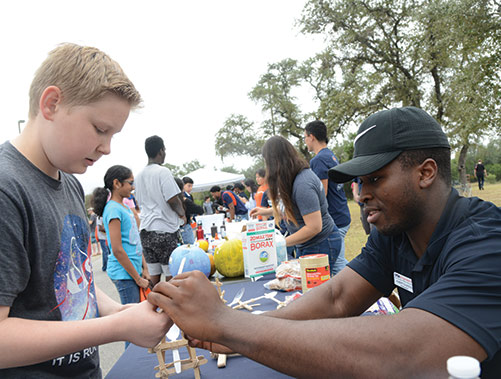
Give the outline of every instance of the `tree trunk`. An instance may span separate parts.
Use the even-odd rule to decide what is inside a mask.
[[[461,148],[458,160],[459,179],[462,186],[465,186],[467,183],[466,174],[467,176],[466,168],[465,166],[467,153],[469,146],[469,144],[464,144]]]

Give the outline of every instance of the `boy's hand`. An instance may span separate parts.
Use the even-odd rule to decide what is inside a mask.
[[[172,321],[165,312],[159,314],[156,310],[156,307],[152,306],[149,302],[143,301],[121,311],[110,317],[117,317],[117,324],[120,334],[118,339],[131,342],[136,345],[149,348],[155,346],[165,335],[172,325]]]

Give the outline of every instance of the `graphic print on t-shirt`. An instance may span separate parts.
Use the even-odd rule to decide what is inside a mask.
[[[97,306],[91,265],[90,260],[91,258],[87,251],[89,238],[88,228],[85,221],[80,217],[73,215],[69,215],[65,217],[61,238],[61,246],[56,265],[54,276],[55,293],[58,305],[53,310],[58,308],[61,313],[62,321],[79,320],[93,318],[97,317]]]

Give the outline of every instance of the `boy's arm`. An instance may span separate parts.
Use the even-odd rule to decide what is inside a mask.
[[[0,368],[14,367],[34,364],[56,358],[89,347],[116,341],[130,341],[138,346],[152,347],[163,337],[172,324],[172,322],[165,313],[157,313],[156,308],[147,302],[143,302],[109,316],[80,321],[42,321],[8,317],[10,307],[0,305]]]

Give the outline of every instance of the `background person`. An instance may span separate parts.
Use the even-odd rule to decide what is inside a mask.
[[[268,189],[268,184],[266,181],[266,170],[263,168],[261,168],[256,171],[255,175],[256,181],[258,188],[255,195],[256,206],[259,207],[263,207],[263,201],[262,199],[265,193]],[[267,220],[267,216],[262,215],[258,215],[258,219],[261,220]],[[265,208],[269,208],[266,205]],[[267,202],[264,203],[267,204]]]
[[[310,166],[313,172],[318,176],[322,183],[327,200],[329,213],[336,225],[342,238],[341,250],[335,264],[333,272],[338,273],[345,267],[348,262],[345,257],[345,239],[351,223],[351,218],[343,185],[328,180],[328,170],[339,164],[338,160],[334,153],[327,147],[328,140],[327,135],[327,126],[321,121],[317,120],[311,122],[306,125],[304,135],[304,140],[309,152],[314,152],[315,156],[310,161]]]
[[[308,163],[301,157],[293,146],[284,138],[277,135],[267,140],[263,147],[263,156],[265,161],[269,196],[273,204],[273,208],[263,208],[257,207],[251,211],[251,216],[263,215],[269,217],[274,215],[278,225],[284,218],[289,235],[285,238],[287,246],[295,246],[297,257],[309,254],[326,253],[329,257],[329,263],[332,274],[341,246],[341,238],[336,226],[328,212],[328,204],[320,180],[309,167]]]
[[[140,301],[139,288],[147,289],[150,285],[150,276],[142,252],[142,248],[137,225],[133,212],[127,205],[123,204],[123,199],[128,198],[134,187],[134,178],[131,170],[121,165],[115,165],[108,169],[104,178],[104,187],[96,188],[93,193],[93,204],[97,215],[103,218],[103,222],[111,252],[107,266],[107,273],[117,289],[122,304],[136,303]],[[111,198],[107,202],[108,192],[111,192]]]
[[[210,190],[211,196],[217,200],[221,200],[223,204],[224,208],[228,208],[229,218],[230,222],[234,220],[238,222],[243,220],[248,219],[248,213],[247,209],[242,201],[234,192],[230,190],[226,190],[222,192],[220,186],[213,186]]]
[[[102,271],[106,271],[107,270],[107,266],[108,258],[110,253],[108,245],[107,237],[105,228],[104,227],[103,219],[102,217],[98,217],[97,222],[97,233],[102,251]]]
[[[190,220],[193,215],[202,215],[204,211],[202,207],[194,203],[191,196],[187,198],[183,192],[179,195],[182,202],[185,213]],[[195,241],[195,234],[189,220],[184,226],[180,226],[180,231],[183,244],[193,244]],[[184,177],[182,181],[180,178],[174,177],[175,180],[181,190],[186,187],[186,183],[184,183]]]
[[[481,159],[479,159],[477,164],[475,165],[474,170],[474,174],[477,179],[479,188],[479,190],[484,190],[484,186],[485,176],[487,175],[487,171],[486,171]]]
[[[162,138],[158,136],[150,136],[145,141],[145,150],[148,157],[148,165],[137,175],[135,183],[136,187],[136,198],[141,210],[140,216],[141,220],[140,234],[143,251],[152,281],[155,285],[160,279],[162,272],[168,281],[171,277],[168,264],[171,253],[180,243],[178,236],[179,225],[187,222],[182,202],[177,194],[181,192],[170,171],[167,167],[162,166],[166,158],[165,146]]]
[[[381,111],[367,118],[360,127],[354,145],[354,158],[329,171],[330,179],[340,182],[360,177],[363,182],[361,198],[369,210],[369,220],[375,227],[360,255],[353,259],[344,270],[326,283],[312,289],[286,307],[263,315],[255,315],[230,309],[222,303],[215,288],[202,273],[194,272],[180,274],[173,283],[156,287],[148,299],[156,306],[161,306],[192,339],[191,344],[212,348],[217,352],[229,352],[213,343],[222,344],[263,364],[295,377],[416,377],[423,378],[446,377],[446,359],[456,355],[473,356],[481,362],[483,379],[498,378],[501,371],[501,238],[501,209],[477,198],[462,198],[451,186],[450,149],[447,138],[436,121],[424,111],[412,106]],[[390,294],[396,285],[404,308],[399,314],[356,318],[379,298]],[[289,357],[300,345],[302,353]]]

